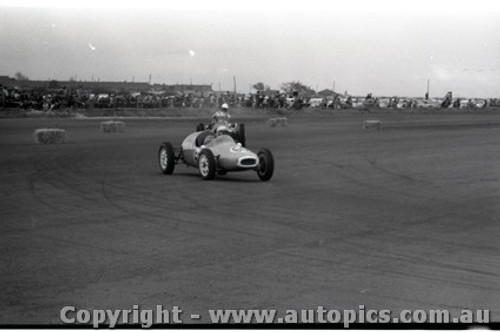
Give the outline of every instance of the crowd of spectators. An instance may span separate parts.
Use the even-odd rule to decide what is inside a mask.
[[[200,93],[174,93],[166,94],[162,92],[151,91],[133,92],[120,92],[116,93],[104,92],[94,92],[80,88],[76,89],[64,87],[60,89],[44,90],[30,89],[25,90],[18,88],[13,88],[0,85],[0,108],[18,108],[26,110],[41,110],[45,111],[63,109],[116,108],[136,108],[147,109],[170,108],[218,108],[224,103],[234,106],[245,106],[245,94],[234,94],[229,92],[219,93],[212,92],[204,95]]]
[[[180,93],[168,94],[152,91],[108,93],[99,93],[84,89],[66,88],[47,90],[39,90],[33,89],[25,90],[0,85],[0,108],[18,108],[26,110],[41,110],[45,111],[63,109],[78,109],[101,108],[111,109],[126,108],[149,109],[172,108],[218,108],[225,103],[233,107],[244,107],[262,109],[301,109],[307,107],[314,107],[336,109],[344,109],[365,107],[398,108],[402,109],[422,107],[477,108],[489,106],[500,106],[500,99],[451,99],[451,95],[434,103],[426,102],[428,100],[396,97],[388,98],[380,98],[374,97],[370,94],[363,98],[337,95],[323,97],[319,96],[300,96],[297,92],[271,91],[261,91],[251,94],[237,94],[230,92],[212,92],[204,95],[199,93]]]

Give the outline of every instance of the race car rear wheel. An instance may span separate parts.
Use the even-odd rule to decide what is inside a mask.
[[[245,127],[244,123],[239,125],[238,134],[238,140],[242,145],[244,148],[246,145]]]
[[[198,165],[200,174],[204,180],[211,180],[215,178],[216,170],[216,161],[214,156],[212,152],[208,149],[203,149],[200,153],[198,160]]]
[[[259,163],[257,167],[257,173],[259,178],[263,181],[267,181],[271,179],[273,175],[274,169],[274,159],[272,153],[267,149],[264,148],[259,151],[257,155],[258,155]]]
[[[160,168],[163,174],[172,174],[174,170],[175,166],[175,155],[173,146],[168,142],[164,142],[160,147],[158,154],[158,160]]]

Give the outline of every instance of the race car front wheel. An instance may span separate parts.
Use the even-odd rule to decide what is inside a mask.
[[[172,174],[174,170],[175,166],[175,155],[173,146],[168,142],[164,142],[160,147],[158,154],[158,160],[160,168],[163,174]]]
[[[198,160],[198,165],[200,174],[204,180],[211,180],[215,178],[216,170],[216,163],[215,158],[212,152],[208,149],[203,149],[200,153]]]
[[[271,179],[273,175],[274,169],[274,159],[272,153],[267,149],[264,148],[259,151],[257,155],[258,155],[259,163],[256,170],[259,178],[263,181],[267,181]]]

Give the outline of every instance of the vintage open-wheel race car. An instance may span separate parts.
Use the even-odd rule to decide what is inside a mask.
[[[213,180],[217,174],[221,176],[230,172],[254,170],[262,181],[267,181],[272,178],[274,171],[274,159],[270,150],[263,148],[256,153],[245,147],[245,137],[244,128],[241,124],[236,131],[231,131],[227,126],[220,126],[215,130],[207,129],[201,124],[197,126],[197,131],[187,136],[183,141],[179,147],[175,147],[169,142],[163,142],[160,146],[158,153],[158,161],[161,172],[169,175],[173,173],[176,165],[179,163],[198,168],[199,172],[203,179],[208,180]]]

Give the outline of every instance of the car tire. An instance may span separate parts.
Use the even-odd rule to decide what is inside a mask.
[[[216,170],[216,161],[214,156],[212,152],[208,149],[203,149],[200,153],[198,159],[198,167],[200,174],[204,180],[212,180],[215,178]]]
[[[199,123],[196,128],[196,132],[204,131],[205,129],[204,125],[203,123]]]
[[[259,151],[257,155],[259,159],[259,163],[256,170],[259,178],[263,181],[267,181],[271,179],[273,175],[274,171],[274,159],[272,153],[267,149],[264,148]]]
[[[165,142],[161,144],[161,145],[158,152],[158,161],[160,169],[161,170],[163,174],[172,174],[174,170],[175,166],[175,154],[173,146],[169,142]]]
[[[245,126],[244,124],[240,124],[239,126],[238,133],[238,140],[244,148],[245,146],[246,148],[246,139],[245,130]]]

